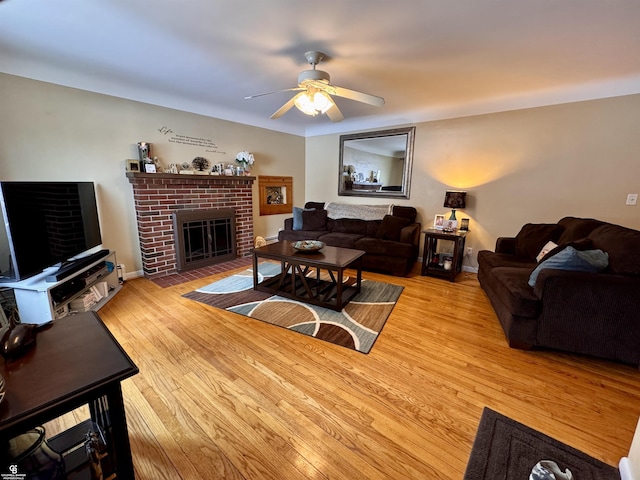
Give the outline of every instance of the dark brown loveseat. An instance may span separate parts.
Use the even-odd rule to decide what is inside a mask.
[[[481,250],[478,255],[478,279],[494,307],[510,346],[525,349],[537,346],[599,357],[640,366],[640,231],[592,219],[565,217],[556,224],[526,224],[516,237],[498,237],[495,252]],[[558,267],[539,269],[537,278],[529,285],[531,275],[538,264],[535,258],[549,240],[559,245],[539,261],[553,261],[553,256],[565,251],[588,253],[600,250],[608,255],[608,264],[603,271],[573,271]]]
[[[328,245],[363,250],[367,253],[362,258],[362,269],[387,273],[399,276],[406,276],[412,269],[418,256],[421,225],[415,221],[417,213],[415,207],[397,206],[386,206],[392,211],[381,219],[341,218],[329,218],[324,202],[307,202],[302,213],[303,223],[294,231],[294,218],[285,218],[284,229],[279,232],[278,241],[319,240]],[[342,205],[340,211],[351,214],[368,206]]]

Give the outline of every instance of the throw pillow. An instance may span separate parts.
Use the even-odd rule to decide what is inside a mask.
[[[302,215],[303,222],[302,223],[302,231],[315,231],[326,230],[327,214],[327,210],[320,210],[315,209],[307,211],[303,210]]]
[[[518,256],[531,259],[535,259],[542,248],[548,241],[552,241],[556,242],[562,232],[564,227],[557,224],[533,224],[529,223],[524,225],[515,238],[515,252]]]
[[[605,269],[608,265],[608,254],[600,250],[593,250],[577,251],[574,247],[568,246],[563,250],[550,258],[541,262],[532,272],[529,279],[528,284],[533,287],[540,272],[544,269],[555,269],[596,273]]]
[[[307,208],[293,207],[293,224],[292,229],[295,230],[302,230],[303,222],[302,212],[305,211],[313,211],[316,209],[314,208]]]
[[[536,257],[536,262],[540,262],[543,257],[544,257],[552,250],[556,247],[558,247],[558,245],[554,242],[550,241],[545,244],[540,252]]]
[[[376,234],[376,238],[397,241],[399,241],[402,228],[410,224],[411,222],[408,218],[398,217],[391,215],[385,215]]]
[[[580,251],[589,250],[595,249],[593,243],[589,238],[584,238],[577,241],[565,243],[559,245],[555,247],[551,250],[539,261],[543,261],[548,259],[570,246]]]

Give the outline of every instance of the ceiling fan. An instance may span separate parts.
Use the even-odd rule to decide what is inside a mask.
[[[339,122],[345,118],[333,100],[332,96],[341,97],[379,107],[386,103],[382,97],[372,95],[330,84],[330,77],[328,73],[320,70],[316,70],[316,66],[324,57],[323,53],[315,51],[307,51],[304,56],[314,69],[301,72],[298,77],[298,86],[283,90],[259,94],[245,97],[245,100],[271,94],[289,91],[295,91],[299,92],[288,101],[269,118],[274,119],[279,118],[294,106],[307,115],[315,116],[319,113],[326,113],[332,122]]]

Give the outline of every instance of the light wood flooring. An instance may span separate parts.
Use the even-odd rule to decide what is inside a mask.
[[[462,479],[484,405],[613,465],[627,454],[640,412],[640,373],[635,367],[550,351],[521,351],[508,348],[496,316],[473,274],[461,274],[456,283],[420,276],[418,267],[410,277],[397,278],[365,272],[363,278],[404,285],[404,291],[371,352],[366,355],[182,298],[183,294],[228,275],[221,274],[164,289],[145,279],[128,280],[119,294],[98,313],[141,370],[138,375],[122,382],[136,475],[139,480],[180,479]],[[74,415],[46,427],[55,430],[75,421]]]

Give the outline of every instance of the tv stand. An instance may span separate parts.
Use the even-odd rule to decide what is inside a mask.
[[[72,272],[66,271],[59,281],[50,281],[52,273],[46,272],[22,281],[3,285],[13,289],[18,309],[19,316],[21,323],[38,324],[43,324],[80,311],[87,311],[83,309],[76,310],[71,306],[72,302],[90,291],[92,287],[102,282],[106,283],[106,295],[88,309],[96,312],[121,289],[117,273],[117,265],[115,251],[103,250],[80,260],[79,268],[75,262],[71,266],[76,270]],[[59,275],[59,270],[52,275]]]

